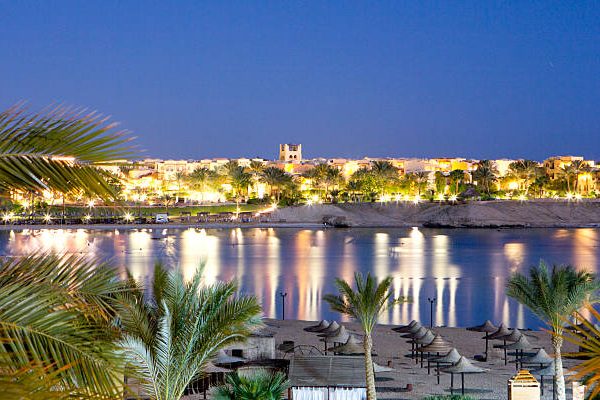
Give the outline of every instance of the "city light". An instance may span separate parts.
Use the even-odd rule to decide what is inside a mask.
[[[90,200],[87,204],[87,205],[89,208],[93,208],[95,206],[95,202],[94,200]]]
[[[457,195],[453,194],[449,196],[449,201],[454,202],[456,202],[458,199]]]
[[[89,222],[91,219],[91,215],[88,214],[84,216],[83,219],[84,221]]]
[[[14,215],[12,212],[2,215],[4,216],[2,217],[5,222],[9,222],[13,219]]]
[[[130,213],[128,212],[124,214],[124,217],[125,221],[129,222],[133,220],[133,215]]]
[[[44,217],[44,221],[47,223],[51,222],[52,218],[50,214],[45,214]]]
[[[566,193],[566,196],[565,196],[568,201],[569,199],[569,201],[573,199],[574,196],[573,195],[571,192]]]

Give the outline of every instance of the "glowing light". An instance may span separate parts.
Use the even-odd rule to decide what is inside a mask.
[[[402,196],[397,194],[397,195],[394,196],[394,201],[398,202],[402,200]]]
[[[437,195],[437,199],[440,201],[444,201],[445,199],[445,198],[444,194],[441,193]]]
[[[418,204],[419,203],[421,199],[420,195],[415,195],[413,202],[414,204]]]
[[[132,221],[133,219],[133,215],[130,213],[128,212],[124,214],[124,219],[127,221]]]
[[[407,194],[403,196],[403,200],[406,201],[410,201],[410,196]]]
[[[574,196],[577,201],[582,200],[582,195],[578,193],[576,194],[574,195],[576,196]]]
[[[566,193],[566,199],[568,200],[572,200],[573,198],[573,194],[571,192],[567,192],[569,193]]]
[[[44,217],[44,221],[48,223],[51,222],[52,218],[50,214],[45,214]]]
[[[313,205],[313,201],[312,199],[308,199],[306,203],[308,206],[312,206]]]
[[[390,201],[391,199],[392,198],[388,195],[381,195],[379,200],[381,203],[385,203]]]
[[[85,215],[83,218],[83,221],[84,219],[87,223],[88,222],[91,220],[91,215],[87,214],[89,215]]]
[[[508,186],[509,190],[518,190],[519,186],[519,183],[516,181],[512,181],[508,183]]]
[[[454,202],[456,202],[458,199],[457,195],[454,194],[449,196],[449,201]]]
[[[2,217],[5,222],[10,222],[14,216],[15,215],[11,212],[9,213],[7,213],[2,216],[4,217]]]
[[[518,200],[520,201],[524,201],[528,199],[527,198],[524,194],[522,194],[518,196]]]

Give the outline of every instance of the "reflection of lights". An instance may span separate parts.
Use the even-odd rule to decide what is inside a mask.
[[[457,195],[455,194],[449,196],[449,201],[454,202],[456,202],[458,199]]]

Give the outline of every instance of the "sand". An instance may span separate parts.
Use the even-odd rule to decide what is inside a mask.
[[[600,227],[600,201],[590,200],[575,202],[548,200],[536,200],[534,201],[476,201],[456,204],[425,202],[417,204],[400,202],[384,203],[351,203],[288,207],[276,210],[272,216],[272,221],[282,221],[288,223],[322,223],[324,217],[337,217],[353,227],[406,227],[411,226],[488,228],[507,227]]]
[[[376,363],[386,366],[390,364],[396,371],[378,374],[376,383],[379,400],[394,399],[420,399],[426,395],[435,394],[449,394],[450,375],[442,374],[439,386],[433,371],[431,375],[427,375],[427,368],[421,368],[411,359],[405,356],[410,353],[410,345],[387,325],[377,325],[373,336],[374,350],[378,355],[373,359]],[[465,375],[465,388],[481,388],[487,391],[483,393],[467,393],[478,399],[507,399],[507,380],[516,374],[515,365],[510,363],[505,367],[500,350],[494,350],[488,362],[473,362],[478,366],[490,370],[484,374]],[[280,343],[284,340],[292,340],[297,344],[312,345],[323,350],[323,343],[319,341],[316,334],[303,331],[304,327],[312,325],[317,322],[295,321],[267,320],[267,325],[275,334],[276,344]],[[461,355],[466,356],[472,361],[475,355],[483,353],[485,346],[482,333],[472,332],[459,328],[435,327],[434,332],[438,333],[455,346]],[[540,331],[526,332],[532,344],[542,346],[551,355],[550,334]],[[551,399],[551,385],[549,379],[545,379],[547,390],[542,398]],[[361,331],[357,323],[343,323],[350,330]],[[398,392],[397,388],[404,388],[409,383],[413,385],[413,392]],[[574,351],[572,345],[566,343],[562,351]],[[565,369],[575,363],[571,360],[565,360]],[[460,378],[455,375],[455,386],[460,387]],[[501,341],[491,341],[490,344],[501,344]],[[509,361],[514,357],[509,356]]]

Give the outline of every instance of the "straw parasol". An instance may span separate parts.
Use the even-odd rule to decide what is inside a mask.
[[[307,327],[304,328],[304,331],[309,332],[320,332],[329,327],[330,323],[326,320],[321,320],[318,324]]]
[[[319,332],[318,331],[318,336],[328,335],[329,334],[336,331],[340,328],[340,326],[336,321],[332,321],[330,325],[326,328]]]
[[[417,329],[421,327],[421,323],[415,320],[413,320],[407,325],[401,326],[393,328],[391,329],[394,331],[398,333],[405,333],[409,332],[416,326]]]
[[[476,332],[480,332],[485,333],[484,340],[485,338],[485,359],[487,360],[488,356],[489,340],[489,334],[496,332],[498,329],[490,320],[486,320],[483,324],[467,328],[467,330]]]
[[[500,339],[504,340],[508,342],[516,342],[522,338],[524,334],[517,329],[513,329],[508,335],[497,338]]]
[[[433,340],[427,345],[421,347],[417,349],[418,352],[431,354],[434,353],[438,356],[442,353],[448,353],[453,347],[438,334],[436,334]],[[428,357],[427,367],[428,371],[428,376],[430,373],[431,361],[431,357]],[[437,382],[439,385],[439,362],[436,363],[437,371]]]
[[[456,364],[445,368],[440,369],[443,372],[451,374],[451,386],[450,388],[451,394],[454,394],[454,374],[461,374],[461,392],[463,396],[465,392],[464,381],[464,375],[467,374],[482,373],[486,370],[472,364],[467,358],[463,356],[459,360]]]
[[[439,357],[437,357],[433,360],[438,363],[445,364],[450,364],[452,365],[456,363],[460,360],[461,356],[457,350],[456,348],[452,348],[446,355]]]
[[[536,353],[531,356],[522,358],[521,361],[521,365],[526,364],[532,365],[539,364],[541,369],[548,364],[553,363],[554,359],[548,355],[546,351],[542,348],[539,348]]]
[[[409,332],[403,335],[401,335],[401,338],[414,339],[414,338],[422,336],[427,330],[428,332],[428,328],[422,326],[415,330],[412,330]]]
[[[244,362],[247,361],[243,358],[239,357],[230,356],[226,354],[225,350],[221,349],[218,353],[216,359],[214,360],[214,364],[219,365],[223,365],[232,364],[240,362]]]
[[[322,336],[321,341],[333,343],[344,343],[348,340],[349,334],[346,328],[342,325],[338,330],[329,334],[325,335],[320,335],[318,336]]]
[[[529,350],[533,348],[533,347],[526,337],[526,336],[522,335],[515,343],[507,344],[502,346],[504,349],[506,355],[506,350],[515,350],[515,363],[517,371],[519,370],[519,358],[523,358],[523,354],[524,350]]]
[[[424,346],[428,345],[432,342],[435,337],[435,336],[432,331],[428,330],[425,335],[419,338],[413,340],[415,344],[415,345],[419,345]],[[425,353],[421,352],[420,363],[421,368],[423,368],[424,358],[424,354]],[[415,348],[416,351],[419,348]]]
[[[511,334],[511,331],[502,323],[501,323],[496,331],[489,335],[489,337],[487,333],[486,336],[488,336],[488,339],[497,340],[503,340],[503,345],[506,345],[506,337]],[[505,365],[509,364],[508,363],[507,356],[505,350],[504,355]]]
[[[364,347],[361,341],[353,335],[349,335],[349,336],[345,344],[331,347],[327,350],[332,351],[336,354],[347,355],[364,355]]]

